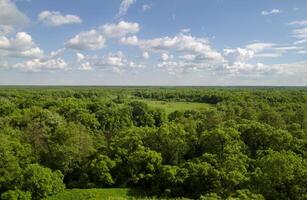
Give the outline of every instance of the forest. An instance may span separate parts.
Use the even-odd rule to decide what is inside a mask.
[[[1,86],[0,91],[0,200],[20,200],[63,199],[57,196],[73,189],[80,191],[87,189],[106,189],[110,188],[131,189],[130,196],[143,194],[147,198],[171,198],[211,200],[307,200],[307,88],[303,87],[86,87],[27,87]]]

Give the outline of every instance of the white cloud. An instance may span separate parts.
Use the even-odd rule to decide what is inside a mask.
[[[147,52],[143,52],[142,57],[145,59],[149,59],[150,57],[149,53]]]
[[[124,54],[120,51],[116,52],[118,53],[110,53],[105,56],[101,59],[100,59],[95,62],[95,66],[96,66],[101,69],[108,70],[106,71],[111,71],[115,73],[122,73],[125,71],[125,67],[129,67],[129,63]]]
[[[63,48],[50,52],[50,55],[48,55],[48,58],[53,58],[57,57],[65,52],[66,49],[64,48]]]
[[[8,49],[10,46],[10,42],[8,38],[4,36],[0,36],[0,49]]]
[[[265,43],[257,42],[259,43],[255,43],[249,44],[243,48],[229,49],[224,49],[224,54],[223,54],[225,58],[229,63],[230,65],[234,63],[243,63],[253,58],[275,58],[280,57],[285,53],[289,52],[290,51],[297,51],[303,49],[303,47],[295,46],[284,45],[280,45],[272,43]]]
[[[131,5],[132,5],[137,1],[135,0],[122,0],[121,4],[120,5],[119,11],[117,15],[117,18],[119,18],[125,15],[126,15],[127,12]]]
[[[185,35],[181,33],[173,37],[156,38],[148,40],[138,40],[132,43],[127,43],[129,42],[124,43],[124,44],[137,46],[144,51],[151,52],[159,53],[164,52],[175,51],[179,53],[185,53],[194,54],[198,59],[210,61],[222,61],[223,59],[222,55],[218,52],[212,49],[210,45],[208,40],[204,38],[197,38],[189,35]]]
[[[195,60],[196,56],[192,54],[187,54],[179,56],[180,59],[188,61],[192,61]]]
[[[301,20],[293,21],[287,24],[290,25],[294,25],[303,26],[307,26],[307,19],[303,19],[305,20]]]
[[[190,33],[191,31],[191,29],[187,28],[183,28],[185,29],[181,29],[180,32],[183,33]]]
[[[86,32],[82,32],[77,35],[73,38],[68,41],[65,45],[66,48],[68,48],[80,50],[95,50],[103,48],[105,44],[105,38],[99,33],[95,30],[94,29]]]
[[[291,75],[293,75],[297,76],[307,74],[307,61],[303,61],[299,62],[283,64],[276,64],[272,65],[273,68],[277,68],[278,69],[280,73]]]
[[[145,12],[151,9],[151,6],[147,4],[143,4],[145,5],[142,5],[142,11]]]
[[[0,34],[0,50],[2,50],[7,56],[14,57],[21,57],[38,58],[43,56],[43,51],[33,42],[32,38],[28,33],[24,32],[17,32],[14,38],[9,38],[6,36],[1,36]]]
[[[135,46],[133,45],[138,45],[138,41],[139,42],[137,37],[135,36],[132,36],[128,37],[122,37],[119,42],[120,42],[120,44],[126,45],[130,45]]]
[[[82,63],[80,68],[78,69],[80,70],[89,71],[93,70],[92,66],[90,62],[84,62],[86,63]]]
[[[7,25],[17,27],[23,27],[27,25],[30,21],[28,17],[18,9],[13,1],[9,0],[0,0],[0,24],[3,25]]]
[[[63,59],[59,58],[57,59],[52,59],[48,60],[42,59],[35,59],[26,61],[22,63],[18,63],[13,66],[13,68],[25,71],[31,71],[35,72],[45,70],[62,70],[67,68],[68,66],[68,65]]]
[[[76,61],[73,63],[69,65],[72,65],[72,67],[77,68],[78,70],[87,71],[91,71],[95,69],[92,67],[92,63],[91,63],[89,58],[88,60],[88,57],[83,54],[79,52],[77,52],[76,55]]]
[[[292,36],[298,39],[298,40],[293,43],[295,45],[301,45],[307,43],[307,19],[302,20],[294,21],[293,21],[287,24],[290,25],[298,26],[300,27],[293,30],[292,31]]]
[[[10,43],[11,43],[10,48],[13,49],[28,49],[28,47],[30,47],[34,45],[34,43],[31,36],[25,32],[19,32],[16,34],[16,38],[12,39]]]
[[[78,52],[79,53],[76,53],[78,63],[79,62],[80,62],[84,60],[85,58],[86,57],[82,54]]]
[[[107,56],[105,58],[105,62],[104,64],[106,65],[119,67],[124,66],[124,65],[126,61],[124,54],[120,51],[116,53],[115,54],[111,53]]]
[[[135,46],[139,48],[144,52],[160,53],[160,57],[159,62],[156,66],[166,72],[170,74],[176,74],[184,72],[202,70],[209,70],[215,66],[220,65],[225,61],[222,54],[213,49],[210,45],[209,41],[205,38],[199,38],[181,33],[173,37],[167,37],[157,38],[146,40],[140,40],[135,37],[121,38],[119,43],[123,44]],[[173,52],[177,54],[179,59],[175,58],[172,54]]]
[[[299,45],[302,44],[307,43],[307,38],[305,39],[299,40],[294,42],[293,44],[295,45]]]
[[[129,67],[133,69],[133,68],[137,69],[138,68],[144,68],[145,66],[141,64],[138,64],[132,61],[131,60],[128,64]]]
[[[307,39],[307,27],[303,27],[305,28],[295,29],[292,31],[294,37],[301,39]]]
[[[254,57],[255,52],[253,50],[238,48],[234,49],[224,49],[224,55],[228,61],[232,62],[240,62],[248,60]]]
[[[255,53],[260,52],[264,50],[266,50],[271,48],[276,45],[273,43],[253,43],[248,45],[247,44],[246,49],[248,49],[254,51]]]
[[[164,53],[162,53],[160,58],[162,61],[166,61],[170,59],[170,56],[168,54]]]
[[[168,74],[173,75],[179,76],[191,66],[188,67],[185,62],[179,61],[164,61],[159,63],[158,63],[157,67],[162,70],[167,72]]]
[[[116,38],[123,37],[121,42],[126,43],[133,42],[138,39],[134,36],[126,38],[124,36],[131,34],[137,33],[139,30],[139,24],[137,23],[133,23],[122,21],[117,24],[106,24],[101,27],[97,29],[93,29],[89,31],[82,32],[78,34],[67,42],[66,41],[65,47],[68,48],[80,50],[97,50],[102,48],[106,45],[105,44],[107,38]]]
[[[280,47],[275,47],[274,50],[282,52],[293,51],[295,51],[303,49],[303,47],[297,46],[282,46]]]
[[[165,61],[169,61],[167,60],[173,59],[173,55],[169,55],[166,53],[162,53],[160,59],[160,60]]]
[[[115,53],[110,52],[102,57],[92,56],[87,56],[83,54],[79,53],[76,53],[76,58],[75,62],[70,64],[72,67],[70,68],[76,68],[79,70],[101,70],[118,73],[122,73],[128,71],[128,69],[130,69],[129,71],[135,69],[142,68],[145,66],[128,59],[126,55],[123,52],[119,51]]]
[[[82,23],[82,19],[78,16],[69,14],[65,15],[63,15],[58,11],[42,11],[38,16],[37,18],[39,22],[47,26],[58,26],[70,24],[80,24]]]
[[[257,54],[253,57],[260,58],[275,58],[280,57],[283,55],[280,53],[259,53],[261,54]]]
[[[43,56],[44,54],[43,50],[42,50],[38,47],[34,47],[32,48],[24,51],[16,52],[15,54],[13,53],[12,52],[11,56],[21,57],[30,58],[39,58]]]
[[[5,36],[10,34],[14,32],[15,30],[15,28],[13,26],[9,25],[0,25],[0,35],[1,35]]]
[[[283,69],[279,67],[281,66],[275,65],[266,65],[262,63],[251,64],[242,62],[236,62],[232,64],[224,64],[219,73],[231,75],[241,76],[241,77],[245,76],[254,77],[272,76],[276,74],[281,74],[283,73]]]
[[[273,9],[270,11],[263,11],[262,10],[261,15],[269,15],[276,14],[280,14],[283,12],[281,10],[277,9]]]
[[[108,38],[116,38],[125,36],[128,34],[134,34],[138,32],[139,32],[140,28],[138,23],[127,22],[125,21],[121,21],[117,24],[106,24],[100,28],[102,32],[103,35]]]

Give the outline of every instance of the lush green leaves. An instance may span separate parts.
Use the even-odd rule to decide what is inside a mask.
[[[65,185],[69,188],[134,187],[140,188],[148,194],[166,197],[187,197],[191,198],[239,200],[289,199],[300,200],[307,197],[307,160],[307,93],[305,88],[193,88],[189,87],[179,88],[130,87],[126,88],[97,88],[93,87],[71,88],[36,88],[24,89],[0,88],[0,198],[7,200],[36,200],[62,191]]]

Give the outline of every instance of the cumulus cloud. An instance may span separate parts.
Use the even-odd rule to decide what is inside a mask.
[[[93,30],[82,32],[77,35],[73,38],[68,41],[65,45],[66,48],[68,48],[80,50],[95,50],[103,48],[106,40],[105,37],[100,34],[100,33],[93,29]]]
[[[28,33],[24,32],[17,32],[14,38],[9,38],[6,36],[1,36],[0,34],[0,50],[2,50],[7,56],[16,57],[21,57],[38,58],[42,56],[43,56],[43,51],[33,42],[32,38]]]
[[[122,44],[133,45],[138,47],[144,51],[157,53],[161,52],[163,53],[171,51],[175,51],[179,53],[187,53],[197,55],[196,58],[209,61],[220,61],[224,59],[221,54],[213,49],[211,47],[208,40],[204,38],[197,38],[190,35],[185,35],[181,33],[173,37],[167,37],[157,38],[146,40],[133,40],[134,42],[126,42],[132,40],[127,38],[121,40]]]
[[[119,12],[118,10],[117,18],[119,18],[125,15],[126,15],[127,12],[130,7],[131,6],[137,1],[135,0],[122,0],[121,4],[120,5]]]
[[[168,54],[164,53],[162,53],[160,59],[160,60],[165,61],[169,60],[171,58]]]
[[[239,48],[235,48],[237,49],[224,49],[224,56],[227,60],[227,61],[231,63],[240,62],[244,62],[254,57],[255,52],[251,50]]]
[[[76,53],[78,63],[79,62],[80,62],[84,60],[85,58],[85,56],[81,53],[77,52],[79,53]]]
[[[1,9],[0,16],[0,23],[1,25],[5,25],[17,27],[23,27],[27,25],[30,21],[28,17],[22,12],[18,9],[13,1],[9,0],[0,0],[0,11]]]
[[[261,14],[262,15],[266,16],[265,15],[281,14],[282,12],[282,10],[277,9],[273,9],[269,11],[262,11]]]
[[[58,11],[42,11],[38,16],[37,18],[39,22],[47,26],[58,26],[70,24],[80,24],[82,23],[82,19],[78,16],[69,14],[65,15],[63,15]]]
[[[139,25],[138,23],[134,23],[122,21],[118,22],[120,23],[114,24],[106,24],[101,27],[97,29],[93,29],[89,31],[82,32],[78,34],[67,42],[66,41],[65,47],[68,48],[80,50],[95,50],[103,48],[105,45],[106,39],[111,38],[117,38],[127,36],[125,35],[137,33],[139,30]],[[133,42],[133,40],[137,40],[136,36],[131,38],[127,38],[127,40],[123,39],[122,43],[129,42]]]
[[[115,24],[106,24],[101,27],[102,34],[106,37],[111,38],[116,38],[125,36],[128,34],[134,34],[140,31],[140,27],[138,23],[127,22],[125,21],[120,21],[119,23]]]
[[[94,64],[96,66],[101,69],[108,70],[106,71],[111,71],[115,73],[121,73],[125,72],[128,68],[142,68],[143,66],[143,65],[135,63],[136,62],[130,61],[128,59],[124,53],[120,51],[119,51],[115,53],[110,53],[106,55],[101,59],[96,60]]]
[[[192,54],[187,54],[179,56],[180,59],[187,61],[191,61],[195,60],[196,56]]]
[[[225,49],[223,51],[223,55],[230,65],[231,65],[235,63],[240,63],[241,67],[243,62],[244,63],[251,59],[256,58],[275,58],[280,57],[285,53],[292,51],[298,51],[303,49],[303,47],[287,45],[282,45],[271,43],[264,43],[258,42],[256,43],[249,44],[244,47],[245,48]]]
[[[124,54],[120,51],[116,53],[110,53],[105,57],[104,61],[104,65],[119,67],[124,66],[124,63],[126,63],[126,59],[124,55]]]
[[[76,70],[89,71],[100,70],[108,72],[119,73],[134,71],[137,69],[142,68],[145,66],[143,65],[135,62],[129,59],[128,58],[123,52],[119,51],[114,53],[110,52],[107,54],[101,57],[95,56],[97,55],[92,56],[86,55],[82,53],[78,52],[76,52],[75,57],[75,59],[67,63],[65,64],[67,64],[65,68],[62,69],[67,70]],[[48,59],[51,60],[51,58]]]
[[[127,45],[132,45],[130,46],[138,45],[138,41],[139,43],[137,36],[131,36],[129,37],[123,37],[119,40],[120,44]]]
[[[37,59],[29,60],[24,62],[15,64],[13,67],[13,68],[18,69],[25,71],[31,71],[35,72],[45,70],[61,70],[66,69],[66,68],[68,65],[63,59],[59,58],[57,59],[49,59],[51,60]]]
[[[76,61],[72,64],[71,65],[79,70],[86,71],[90,71],[94,70],[94,69],[91,62],[87,59],[89,58],[83,54],[79,52],[77,52],[76,55]]]

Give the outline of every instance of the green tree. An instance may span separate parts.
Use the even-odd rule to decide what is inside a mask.
[[[7,135],[0,134],[1,141],[0,144],[0,191],[12,190],[16,188],[20,187],[23,170],[29,163],[33,161],[33,158],[30,146],[25,144],[21,144],[18,139],[12,137]]]
[[[257,167],[254,173],[254,178],[255,182],[252,186],[267,199],[279,199],[283,200],[290,199],[296,200],[303,198],[307,191],[307,162],[297,155],[290,151],[284,151],[278,152],[270,150],[259,155],[256,164]]]
[[[24,173],[23,190],[31,192],[33,200],[38,200],[57,193],[63,191],[65,187],[62,181],[63,181],[63,176],[60,171],[57,171],[53,172],[49,169],[41,166],[37,164],[31,164],[25,169]]]
[[[144,139],[145,145],[156,151],[161,153],[163,158],[163,163],[165,164],[176,165],[180,163],[183,159],[188,150],[188,145],[186,141],[187,134],[186,133],[183,126],[180,125],[175,123],[169,123],[161,126],[156,132],[149,135]]]
[[[4,192],[1,196],[1,200],[32,200],[31,194],[30,192],[26,192],[18,189],[16,190],[11,190]]]
[[[162,159],[161,154],[151,150],[147,148],[139,148],[138,150],[129,155],[127,164],[129,168],[129,171],[132,182],[143,187],[150,187],[154,181],[155,176],[160,168],[161,167]]]

